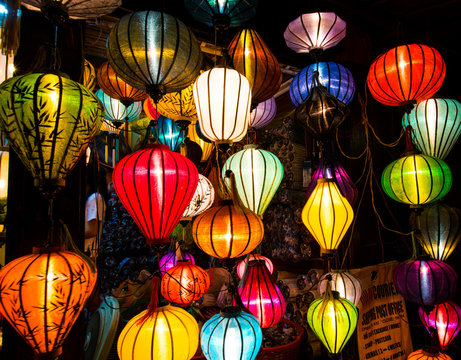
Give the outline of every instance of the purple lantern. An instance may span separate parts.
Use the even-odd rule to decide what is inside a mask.
[[[173,267],[177,265],[177,260],[176,253],[177,252],[173,251],[168,253],[161,258],[159,262],[159,268],[162,275],[166,272]],[[182,260],[187,260],[191,262],[191,264],[195,264],[195,260],[192,254],[185,252],[181,251],[181,256]]]
[[[249,127],[257,130],[264,127],[270,123],[274,118],[276,114],[277,110],[276,103],[274,97],[272,97],[258,104],[255,109],[252,110],[250,116]]]
[[[394,271],[394,283],[397,290],[403,297],[409,301],[417,303],[423,306],[425,311],[431,310],[434,305],[445,302],[454,296],[456,291],[457,274],[454,269],[443,261],[421,258],[417,260],[399,263]]]

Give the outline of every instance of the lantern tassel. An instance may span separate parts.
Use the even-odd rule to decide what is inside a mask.
[[[160,280],[160,278],[156,276],[153,276],[152,281],[152,293],[151,298],[146,314],[141,318],[140,319],[138,324],[141,324],[155,312],[158,306],[159,299],[158,295]]]

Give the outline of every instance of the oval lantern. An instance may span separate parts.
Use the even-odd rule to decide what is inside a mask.
[[[376,100],[385,105],[394,106],[401,106],[422,101],[429,98],[438,91],[442,85],[446,72],[445,62],[439,52],[435,49],[426,45],[416,44],[409,44],[396,47],[380,55],[371,65],[367,78],[367,85],[371,94]]]
[[[199,178],[197,188],[195,193],[191,201],[187,207],[183,214],[182,219],[186,220],[190,220],[194,217],[199,215],[210,208],[213,205],[215,197],[215,192],[212,184],[209,179],[199,173]]]
[[[181,144],[184,140],[186,135],[176,123],[174,120],[165,117],[161,115],[157,119],[157,139],[158,143],[168,146],[172,151],[178,152]]]
[[[431,328],[436,330],[441,349],[444,350],[448,348],[450,344],[457,335],[461,329],[461,307],[451,301],[450,301],[436,305],[430,313],[425,312],[421,306],[419,309],[419,315],[421,320],[431,336],[432,334]]]
[[[207,360],[232,360],[236,359],[243,360],[254,360],[258,354],[262,343],[263,335],[257,319],[252,315],[242,311],[237,307],[226,307],[220,313],[213,316],[203,325],[200,335],[201,345],[202,350]]]
[[[306,53],[325,50],[334,46],[344,38],[346,34],[346,22],[332,12],[317,12],[304,14],[289,23],[284,33],[284,38],[287,46],[291,49],[298,53]]]
[[[276,98],[272,97],[260,103],[252,110],[250,114],[250,118],[249,127],[257,130],[262,128],[268,125],[275,117],[277,110],[275,99]]]
[[[414,206],[418,206],[438,200],[445,196],[451,188],[452,182],[452,174],[448,165],[442,160],[426,155],[413,153],[402,157],[389,164],[384,170],[381,177],[381,185],[385,193],[390,197],[396,201]]]
[[[333,62],[318,62],[310,65],[302,69],[293,79],[290,85],[290,97],[293,104],[296,107],[308,98],[311,90],[315,85],[314,82],[314,75],[318,74],[318,80],[321,85],[327,88],[328,92],[339,100],[347,105],[352,101],[355,93],[355,82],[351,73],[349,70],[340,64]]]
[[[122,0],[69,0],[65,1],[59,0],[22,0],[21,4],[25,6],[28,10],[40,11],[46,14],[50,11],[50,14],[65,14],[72,19],[86,19],[97,18],[109,14],[122,5]]]
[[[262,328],[267,328],[276,324],[281,320],[285,313],[286,307],[285,300],[280,290],[274,281],[271,274],[267,268],[264,260],[253,260],[248,263],[247,277],[244,280],[242,287],[237,288],[243,304],[258,320]]]
[[[252,102],[255,106],[259,103],[271,98],[280,88],[282,77],[280,66],[274,55],[256,31],[252,29],[243,29],[236,34],[227,49],[233,64],[234,69],[238,71],[248,79],[252,95]]]
[[[176,251],[171,251],[166,254],[162,257],[160,258],[159,265],[159,269],[162,274],[164,273],[173,267],[177,265],[177,261],[178,261],[176,253]],[[184,260],[188,260],[191,264],[195,264],[195,260],[192,254],[191,254],[187,252],[181,251],[181,258]]]
[[[423,306],[426,310],[437,304],[445,302],[453,297],[456,292],[456,288],[457,274],[451,266],[439,260],[421,259],[401,263],[394,269],[394,283],[397,290],[403,297],[409,301],[417,303]]]
[[[264,234],[264,227],[262,222],[256,213],[246,208],[237,208],[229,199],[209,209],[197,217],[194,221],[192,227],[192,234],[195,242],[200,249],[211,256],[221,259],[235,258],[246,254],[254,250],[262,241]]]
[[[259,149],[257,145],[252,144],[244,146],[244,150],[238,152],[229,157],[222,169],[222,178],[225,181],[227,171],[232,171],[235,177],[236,187],[237,192],[244,206],[253,211],[262,217],[269,204],[276,192],[282,180],[284,172],[282,163],[275,155],[268,151]],[[229,184],[226,182],[229,188]]]
[[[120,360],[136,360],[140,359],[147,360],[167,359],[172,360],[190,360],[194,356],[199,344],[199,330],[198,325],[194,317],[184,310],[180,308],[169,305],[165,305],[156,309],[153,313],[146,318],[147,310],[144,311],[132,318],[125,326],[120,334],[117,344],[117,350]]]
[[[98,89],[95,94],[101,101],[104,107],[105,113],[105,118],[110,121],[119,126],[126,121],[130,122],[139,119],[140,114],[142,110],[142,102],[136,102],[132,104],[127,107],[122,102],[111,97],[100,89]]]
[[[82,85],[91,91],[93,91],[96,85],[96,72],[93,66],[88,60],[84,59],[82,78]]]
[[[428,349],[424,350],[418,350],[413,352],[408,356],[407,360],[452,360],[452,358],[445,354],[437,351],[431,351]]]
[[[169,241],[169,237],[179,221],[181,216],[194,195],[198,181],[198,171],[194,164],[184,156],[171,151],[164,145],[151,145],[146,148],[130,154],[121,159],[116,166],[113,173],[113,182],[115,190],[122,203],[145,236],[148,244],[164,243]]]
[[[326,281],[330,281],[331,290],[338,292],[340,297],[348,300],[352,303],[357,307],[360,301],[361,296],[363,288],[361,280],[356,276],[348,271],[338,270],[334,270],[330,272],[323,274],[319,280],[319,284],[318,287],[320,295],[324,294],[326,290]]]
[[[460,136],[461,132],[461,105],[457,100],[439,98],[441,99],[429,99],[418,103],[410,112],[405,114],[402,121],[403,127],[411,126],[412,130],[412,139],[417,149],[423,153],[443,160],[448,155]]]
[[[259,260],[263,260],[268,270],[272,275],[274,268],[274,267],[271,260],[268,258],[259,254],[250,254],[247,261],[247,258],[246,258],[239,262],[237,266],[237,273],[240,279],[242,278],[245,272],[246,266],[247,268],[248,261]]]
[[[40,188],[51,186],[63,187],[65,183],[65,178],[85,152],[88,145],[98,133],[104,118],[104,109],[98,98],[90,91],[76,82],[58,75],[41,73],[25,75],[8,79],[0,85],[0,126],[7,135],[11,146],[34,178],[34,184]]]
[[[186,87],[194,81],[198,76],[202,61],[202,57],[199,44],[194,35],[187,26],[173,16],[161,12],[151,11],[140,11],[123,16],[112,28],[107,41],[107,55],[110,64],[118,75],[127,83],[132,86],[146,91],[154,101],[158,101],[166,93],[177,91]]]
[[[33,254],[27,255],[11,261],[0,270],[0,312],[11,325],[33,349],[38,358],[53,359],[61,354],[64,341],[83,308],[95,285],[97,276],[88,263],[75,253],[50,247],[51,248],[34,248]]]
[[[211,154],[215,144],[208,139],[203,139],[203,138],[199,136],[197,129],[200,126],[198,122],[194,125],[195,124],[190,124],[188,128],[188,136],[190,140],[196,143],[201,147],[202,151],[201,163],[202,162],[204,162],[208,160]]]

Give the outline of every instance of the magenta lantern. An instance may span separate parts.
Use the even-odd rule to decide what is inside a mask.
[[[178,261],[175,251],[171,251],[166,254],[160,259],[159,263],[159,267],[160,271],[162,274],[166,272],[173,267],[177,265],[177,261]],[[192,254],[191,254],[187,252],[181,251],[181,256],[182,260],[187,260],[191,262],[191,264],[195,264],[195,260]]]
[[[264,260],[266,266],[270,273],[272,274],[274,268],[271,260],[268,258],[259,254],[250,254],[249,257],[249,261],[258,260]],[[246,264],[248,263],[246,256],[237,266],[237,274],[241,280],[245,271]]]

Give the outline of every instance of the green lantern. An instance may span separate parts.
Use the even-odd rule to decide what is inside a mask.
[[[41,188],[54,187],[61,187],[65,185],[65,178],[85,151],[89,143],[98,132],[104,118],[104,108],[98,98],[90,91],[82,85],[67,78],[54,74],[36,73],[12,78],[0,84],[0,126],[7,135],[11,146],[34,178],[35,185]]]
[[[435,201],[445,196],[450,190],[452,183],[452,176],[451,171],[447,164],[441,160],[427,155],[419,154],[409,154],[398,159],[387,166],[382,173],[381,182],[382,187],[387,195],[396,201],[416,207]]]
[[[278,158],[269,151],[258,149],[257,145],[246,145],[243,150],[233,155],[228,159],[223,167],[222,172],[223,179],[226,178],[225,174],[227,170],[231,170],[234,174],[236,183],[236,188],[239,196],[245,206],[249,209],[255,212],[261,217],[275,194],[282,180],[284,171],[282,164]]]

